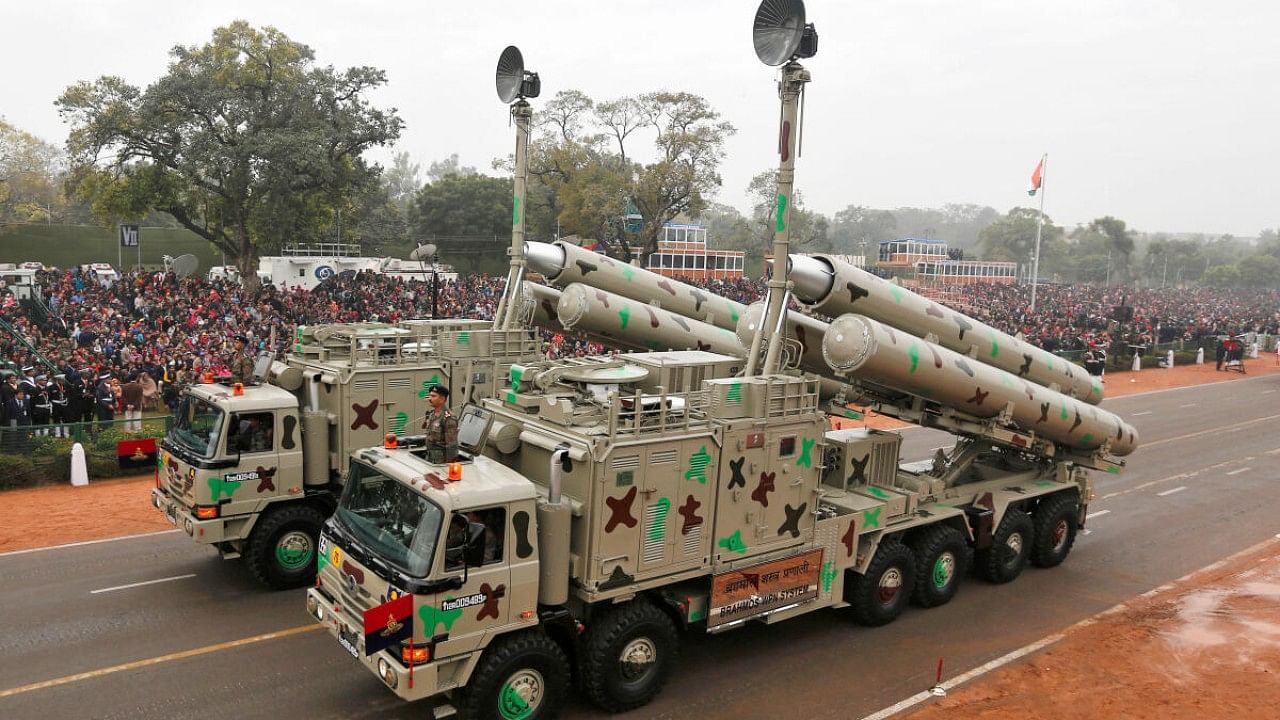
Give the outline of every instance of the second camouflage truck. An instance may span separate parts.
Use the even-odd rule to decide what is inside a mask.
[[[308,591],[307,608],[352,656],[404,700],[436,698],[437,715],[453,710],[468,718],[548,717],[566,696],[572,667],[587,698],[609,712],[642,706],[659,692],[677,659],[683,632],[717,633],[751,622],[773,623],[824,608],[846,608],[861,622],[875,626],[895,619],[909,601],[928,608],[951,600],[969,566],[994,583],[1011,581],[1028,565],[1057,566],[1070,551],[1093,490],[1085,469],[1101,462],[1098,453],[1072,453],[1028,434],[971,421],[952,452],[924,462],[899,464],[900,435],[861,429],[830,430],[815,380],[783,375],[731,378],[741,359],[694,350],[512,366],[507,390],[462,414],[459,463],[431,464],[414,438],[399,438],[355,454],[347,487],[322,536],[317,586]]]
[[[284,363],[260,360],[256,381],[236,384],[227,380],[190,386],[183,392],[172,429],[161,442],[157,486],[152,493],[153,505],[194,540],[214,546],[225,559],[243,558],[255,578],[277,590],[309,584],[314,580],[319,527],[334,509],[352,451],[379,443],[387,432],[402,433],[418,430],[429,407],[428,389],[437,382],[453,389],[450,398],[455,408],[489,395],[504,379],[511,364],[535,357],[536,337],[527,329],[495,330],[488,320],[426,320],[387,324],[324,325],[299,328],[292,353]]]

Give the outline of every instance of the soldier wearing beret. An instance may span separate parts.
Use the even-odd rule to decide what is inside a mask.
[[[458,440],[458,422],[447,407],[450,390],[442,384],[436,384],[430,388],[428,396],[432,409],[426,416],[423,426],[426,430],[427,452],[427,460],[436,463],[447,463],[457,460]]]
[[[246,349],[249,341],[245,335],[236,335],[234,340],[235,349],[230,368],[234,381],[248,384],[253,377],[254,369],[254,360],[252,356]]]

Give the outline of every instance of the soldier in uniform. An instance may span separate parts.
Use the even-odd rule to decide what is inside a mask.
[[[69,428],[65,425],[70,419],[70,405],[68,387],[64,375],[60,374],[54,377],[54,382],[47,386],[46,390],[52,409],[52,420],[54,424],[54,437],[70,437]]]
[[[447,463],[457,460],[458,440],[458,422],[447,407],[450,390],[442,384],[436,384],[429,389],[428,399],[433,409],[426,415],[423,426],[426,430],[427,461],[437,463]]]
[[[115,394],[110,384],[111,372],[101,372],[97,378],[98,382],[94,394],[94,408],[96,412],[97,419],[104,427],[114,420],[114,414],[116,401]]]
[[[47,376],[41,374],[35,378],[36,383],[35,390],[30,394],[32,409],[32,423],[36,428],[35,435],[40,436],[48,435],[48,426],[51,422],[53,407],[48,392]]]
[[[234,382],[248,383],[252,379],[255,365],[253,357],[245,350],[248,343],[247,337],[243,335],[237,335],[234,340],[235,349],[230,368]]]

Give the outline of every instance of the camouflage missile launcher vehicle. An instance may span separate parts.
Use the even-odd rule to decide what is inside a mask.
[[[510,384],[495,398],[464,411],[463,461],[451,466],[431,464],[411,437],[357,453],[348,485],[322,535],[318,586],[308,591],[308,609],[354,657],[406,701],[432,697],[470,717],[548,716],[567,693],[570,666],[578,668],[586,697],[610,712],[635,708],[654,698],[671,672],[684,633],[718,633],[751,622],[772,623],[823,608],[844,608],[870,626],[890,622],[912,601],[927,608],[953,598],[969,566],[996,583],[1013,580],[1029,562],[1046,568],[1066,559],[1093,489],[1082,465],[1036,457],[999,438],[963,437],[950,455],[921,463],[899,464],[900,436],[867,429],[829,430],[815,381],[791,376],[726,377],[742,360],[697,350],[512,366]]]
[[[253,576],[272,588],[295,587],[313,582],[320,525],[333,509],[352,451],[381,442],[387,432],[404,434],[418,429],[429,409],[428,389],[437,382],[453,389],[449,399],[455,408],[488,396],[503,382],[511,365],[536,358],[537,340],[530,330],[495,331],[488,321],[445,320],[379,324],[326,325],[300,328],[294,350],[285,363],[260,361],[259,381],[235,385],[228,380],[191,386],[182,395],[174,427],[160,444],[160,468],[151,503],[197,542],[213,545],[227,559],[244,557]]]

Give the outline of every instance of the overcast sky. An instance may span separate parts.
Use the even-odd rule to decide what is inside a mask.
[[[812,73],[797,184],[809,207],[831,215],[851,203],[883,208],[977,202],[1003,211],[1031,201],[1024,192],[1039,155],[1048,152],[1046,213],[1068,227],[1110,213],[1140,230],[1256,235],[1263,227],[1280,227],[1280,189],[1266,171],[1280,155],[1280,43],[1280,3],[1257,0],[892,0],[808,0],[808,18],[820,32],[820,53],[805,63]],[[321,64],[375,66],[388,72],[389,84],[373,96],[376,105],[397,107],[407,126],[397,147],[424,164],[456,152],[464,163],[491,173],[491,159],[511,152],[514,136],[492,83],[497,56],[508,43],[521,46],[528,68],[541,73],[543,92],[534,109],[559,90],[577,88],[599,100],[664,88],[703,94],[739,131],[728,144],[719,200],[747,210],[746,185],[754,173],[776,165],[777,103],[773,71],[756,60],[749,35],[756,0],[550,0],[438,2],[116,0],[97,2],[5,2],[0,55],[0,115],[21,128],[61,145],[67,133],[51,103],[68,84],[110,73],[144,87],[164,73],[173,44],[204,44],[215,27],[239,18],[277,28],[314,49]]]

